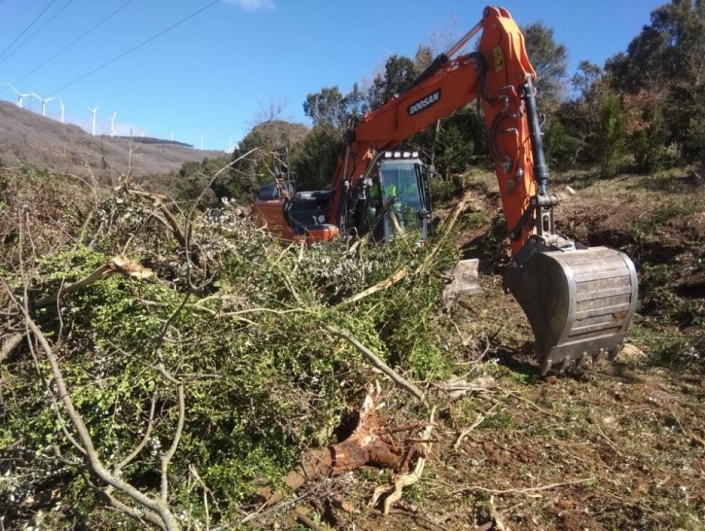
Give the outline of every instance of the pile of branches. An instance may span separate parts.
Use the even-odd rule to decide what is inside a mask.
[[[413,233],[388,245],[327,243],[307,248],[302,244],[283,246],[251,218],[247,207],[223,201],[217,209],[200,210],[193,204],[179,204],[125,179],[113,190],[73,183],[70,177],[34,173],[34,180],[71,194],[60,212],[38,191],[34,197],[12,172],[4,172],[4,186],[14,190],[0,209],[4,229],[0,276],[0,302],[4,325],[0,340],[0,474],[0,505],[5,528],[28,522],[40,527],[137,528],[144,522],[165,530],[247,521],[258,501],[270,505],[300,487],[306,478],[333,477],[370,462],[398,468],[401,473],[418,469],[426,447],[424,442],[406,445],[379,431],[374,405],[380,393],[379,377],[398,393],[400,404],[412,402],[428,418],[424,392],[416,383],[449,374],[450,360],[429,335],[446,281],[441,273],[458,258],[444,238],[418,250]],[[347,460],[321,461],[332,444],[355,445],[360,452]],[[337,430],[342,418],[356,411],[359,419],[344,436]]]

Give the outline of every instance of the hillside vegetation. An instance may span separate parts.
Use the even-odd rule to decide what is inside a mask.
[[[26,109],[21,109],[7,101],[0,101],[0,159],[3,165],[14,167],[26,164],[59,173],[67,173],[85,177],[91,174],[99,178],[112,178],[117,181],[121,175],[140,176],[178,171],[185,162],[202,160],[207,157],[223,156],[222,152],[197,150],[181,145],[146,143],[126,138],[90,135],[75,125],[61,123]]]
[[[499,269],[509,254],[498,222],[493,173],[475,172],[466,177],[471,203],[462,205],[450,240],[435,239],[421,252],[401,238],[388,246],[281,248],[235,203],[194,213],[133,185],[97,195],[71,178],[27,170],[20,172],[2,170],[2,304],[5,326],[2,336],[2,475],[0,496],[5,528],[97,529],[140,528],[134,517],[170,528],[297,528],[302,520],[341,529],[418,529],[443,525],[451,529],[569,530],[581,525],[594,529],[701,529],[705,522],[705,376],[702,289],[704,277],[705,204],[700,181],[678,173],[599,180],[593,172],[559,175],[555,186],[577,190],[560,208],[561,229],[587,243],[625,249],[637,262],[641,286],[640,308],[626,347],[614,365],[603,362],[589,372],[539,378],[529,328],[517,304],[501,291]],[[421,477],[387,513],[371,497],[420,462],[418,455],[392,469],[363,468],[351,474],[312,478],[288,498],[263,510],[262,488],[288,489],[282,481],[303,456],[349,437],[363,404],[369,383],[381,384],[377,415],[387,442],[400,451],[424,437],[429,417],[435,422]],[[443,274],[463,254],[481,257],[483,293],[461,299],[449,313],[442,304]],[[423,402],[375,369],[360,347],[376,355],[423,395]],[[667,189],[668,202],[652,200],[652,188]]]

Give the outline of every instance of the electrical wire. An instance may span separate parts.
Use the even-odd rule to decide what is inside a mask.
[[[47,25],[53,20],[75,0],[69,0],[66,4],[33,33],[29,37],[23,41],[12,51],[0,60],[0,64],[2,63],[12,55],[29,41]],[[0,4],[1,2],[4,0],[0,0]]]
[[[130,49],[115,57],[109,61],[81,76],[49,93],[50,96],[80,81],[140,48],[187,21],[216,4],[220,2],[220,0],[214,0],[208,4],[153,36]]]
[[[14,46],[14,45],[34,24],[57,0],[51,0],[47,6],[34,19],[2,53],[0,53],[0,58],[10,49]]]
[[[69,44],[60,50],[48,59],[11,84],[15,85],[50,62],[62,53],[74,45],[100,26],[134,1],[135,0],[128,0],[107,16]],[[6,88],[0,91],[1,93],[8,89]]]

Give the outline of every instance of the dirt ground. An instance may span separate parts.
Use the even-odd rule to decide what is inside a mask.
[[[598,181],[590,174],[577,172],[556,178],[553,187],[564,199],[556,214],[560,231],[588,245],[605,245],[626,251],[635,261],[640,279],[640,305],[625,348],[614,362],[601,361],[592,370],[541,377],[532,354],[530,329],[516,301],[502,292],[498,270],[506,256],[497,194],[492,193],[494,175],[474,175],[469,185],[478,192],[475,203],[460,219],[463,229],[457,241],[466,256],[480,257],[483,293],[460,300],[455,309],[444,316],[458,333],[447,337],[448,348],[462,348],[466,362],[457,366],[457,376],[477,387],[454,400],[437,384],[425,383],[427,393],[439,399],[433,445],[420,481],[408,488],[388,516],[369,504],[375,488],[392,480],[393,471],[366,468],[336,479],[305,487],[297,510],[262,522],[277,529],[306,529],[315,524],[321,529],[360,530],[402,530],[425,529],[502,531],[705,530],[705,340],[705,184],[692,175],[630,176]],[[384,406],[379,413],[391,427],[423,420],[422,410],[385,381]],[[302,513],[310,520],[308,526],[295,516]]]

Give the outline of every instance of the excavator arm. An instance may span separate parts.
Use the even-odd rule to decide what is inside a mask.
[[[527,55],[523,35],[509,13],[501,8],[489,6],[484,9],[482,20],[445,53],[441,55],[402,93],[360,120],[351,131],[337,167],[327,221],[345,231],[348,215],[358,187],[372,172],[380,154],[395,147],[408,138],[462,107],[479,100],[487,126],[512,253],[512,262],[504,271],[504,285],[514,296],[526,314],[534,332],[536,350],[542,373],[606,356],[612,359],[618,352],[636,308],[637,296],[637,279],[634,265],[625,254],[603,247],[589,249],[558,234],[554,226],[553,209],[558,203],[557,196],[548,194],[549,174],[545,159],[534,87],[536,75]],[[481,31],[478,51],[452,58],[470,38]]]

